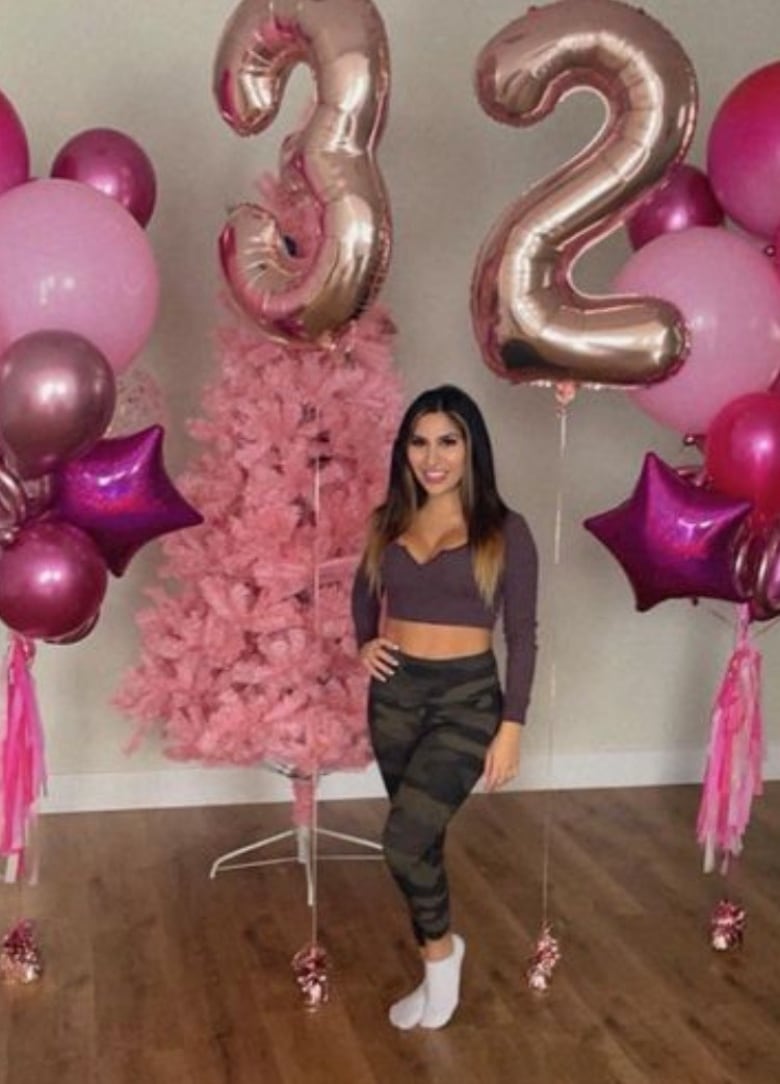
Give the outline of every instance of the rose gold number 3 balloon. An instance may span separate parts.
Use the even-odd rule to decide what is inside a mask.
[[[686,152],[693,133],[697,100],[695,76],[687,55],[667,30],[644,13],[614,0],[566,0],[530,11],[497,34],[482,50],[476,72],[478,98],[484,109],[500,123],[530,126],[549,114],[564,94],[586,87],[596,91],[605,101],[608,119],[596,139],[559,170],[530,189],[500,219],[482,247],[474,273],[471,316],[486,364],[501,376],[515,382],[573,381],[617,385],[645,384],[669,374],[684,358],[686,336],[680,313],[660,300],[617,297],[591,298],[577,292],[571,281],[571,267],[584,250],[618,227],[630,211]]]
[[[272,214],[259,206],[243,204],[232,213],[220,237],[220,253],[225,276],[239,305],[272,336],[283,340],[315,342],[358,316],[377,295],[388,266],[391,234],[387,197],[373,153],[382,131],[389,89],[388,44],[381,19],[371,0],[242,0],[225,28],[215,62],[214,89],[223,118],[242,136],[260,132],[275,119],[290,72],[299,61],[311,66],[316,84],[316,104],[303,130],[287,141],[283,150],[283,179],[293,177],[315,204],[321,226],[320,246],[311,261],[294,260],[287,251],[282,233]]]

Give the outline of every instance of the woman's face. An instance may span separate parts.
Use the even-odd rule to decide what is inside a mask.
[[[422,414],[414,423],[407,447],[407,457],[409,465],[415,478],[429,496],[438,496],[459,488],[465,472],[467,449],[465,440],[457,423],[444,412]]]

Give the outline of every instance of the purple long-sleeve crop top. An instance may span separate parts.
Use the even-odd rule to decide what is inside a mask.
[[[397,542],[390,543],[384,551],[380,572],[387,617],[401,620],[492,629],[500,612],[502,616],[507,652],[507,660],[503,719],[524,722],[529,699],[536,654],[536,611],[538,568],[536,547],[525,519],[517,512],[509,512],[503,527],[505,543],[504,567],[491,607],[485,604],[475,581],[469,544],[441,551],[424,564],[418,563],[405,547]],[[378,635],[382,600],[371,588],[362,566],[355,576],[352,595],[352,610],[356,639],[359,647]]]

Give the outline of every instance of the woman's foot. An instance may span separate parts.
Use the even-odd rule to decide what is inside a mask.
[[[423,1008],[419,1023],[422,1027],[432,1029],[441,1028],[449,1022],[458,1005],[462,963],[465,952],[465,942],[459,935],[452,935],[453,947],[451,954],[442,959],[426,960],[425,973]]]
[[[401,1030],[408,1030],[419,1025],[421,1021],[425,1007],[426,999],[425,982],[423,982],[409,994],[397,1001],[391,1006],[388,1014],[391,1024]]]

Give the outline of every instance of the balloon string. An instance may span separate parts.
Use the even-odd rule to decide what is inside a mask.
[[[312,887],[311,945],[318,945],[318,846],[317,842],[318,826],[318,773],[316,767],[312,773],[311,784],[311,823],[310,852]]]
[[[551,590],[554,611],[551,634],[551,660],[549,690],[549,712],[547,728],[546,765],[546,790],[544,806],[542,881],[542,907],[543,925],[547,927],[549,920],[550,871],[553,767],[556,723],[558,707],[557,671],[558,656],[556,611],[560,602],[560,574],[562,547],[564,500],[564,468],[567,444],[568,405],[571,400],[561,397],[558,401],[559,436],[556,478],[556,497],[553,536],[553,562]]]
[[[313,613],[315,644],[315,650],[321,655],[321,620],[320,601],[321,579],[319,536],[321,512],[321,467],[320,450],[318,446],[320,427],[320,409],[318,404],[315,411],[315,461],[313,487],[314,538],[313,545]],[[316,757],[312,757],[310,820],[309,858],[311,865],[312,891],[311,940],[312,946],[318,944],[318,772],[316,762]],[[311,731],[312,723],[310,717],[308,725],[308,739],[310,757],[315,749],[314,737]]]

